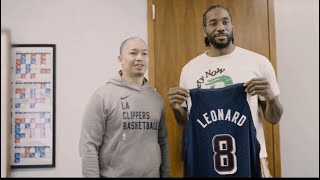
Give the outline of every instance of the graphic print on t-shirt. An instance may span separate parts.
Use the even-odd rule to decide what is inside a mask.
[[[234,84],[233,83],[232,78],[228,76],[224,75],[220,76],[219,76],[212,79],[209,79],[205,85],[210,86],[210,88],[217,88],[224,87],[230,85]]]
[[[226,75],[222,75],[222,73],[226,70],[222,68],[218,68],[215,70],[210,69],[203,73],[205,74],[198,78],[197,83],[197,87],[200,88],[201,88],[203,84],[209,87],[210,88],[220,88],[228,86],[233,84],[233,81],[231,77]]]

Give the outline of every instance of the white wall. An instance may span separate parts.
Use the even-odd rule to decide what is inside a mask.
[[[1,178],[6,177],[8,172],[9,167],[8,158],[10,151],[8,151],[9,145],[9,133],[8,135],[9,130],[8,130],[10,122],[10,111],[9,106],[10,108],[9,99],[10,92],[9,85],[10,87],[9,72],[9,67],[10,67],[9,63],[10,41],[10,36],[9,32],[1,29]]]
[[[103,84],[108,77],[120,69],[117,59],[121,42],[126,38],[132,36],[139,36],[147,41],[147,19],[146,0],[36,0],[1,0],[1,28],[5,28],[10,30],[12,43],[47,44],[56,44],[56,161],[56,167],[43,169],[16,169],[11,172],[11,177],[70,177],[81,176],[81,163],[78,150],[78,146],[83,112],[89,97],[97,87]]]
[[[280,98],[284,107],[284,112],[282,120],[280,122],[280,145],[281,151],[282,177],[319,177],[319,82],[319,0],[275,0],[276,33],[277,53],[278,75],[279,84],[281,91]]]

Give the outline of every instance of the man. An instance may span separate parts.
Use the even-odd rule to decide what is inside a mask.
[[[85,113],[82,126],[80,141],[80,153],[82,160],[82,172],[84,176],[89,177],[169,177],[169,171],[168,144],[163,104],[163,100],[159,94],[149,87],[148,83],[144,76],[148,66],[148,61],[147,46],[141,38],[133,37],[125,40],[121,45],[118,60],[122,67],[118,74],[112,78],[103,86],[97,89],[90,100]]]
[[[252,96],[248,102],[250,106],[252,117],[257,133],[257,138],[261,147],[260,156],[261,160],[262,176],[267,177],[271,177],[267,165],[266,159],[267,155],[266,151],[262,120],[259,117],[259,107],[261,107],[267,121],[273,124],[278,123],[282,116],[283,110],[278,97],[280,93],[276,79],[274,70],[268,59],[261,55],[244,49],[234,45],[234,40],[233,35],[234,31],[234,27],[231,16],[228,10],[220,5],[216,5],[209,8],[203,15],[203,30],[205,39],[205,43],[208,48],[206,52],[193,59],[183,67],[180,78],[180,87],[170,88],[168,93],[169,103],[175,115],[176,120],[181,126],[186,126],[188,121],[188,115],[190,112],[190,105],[189,90],[195,88],[219,88],[238,83],[244,83],[245,91]],[[188,110],[187,110],[185,101],[188,100]]]

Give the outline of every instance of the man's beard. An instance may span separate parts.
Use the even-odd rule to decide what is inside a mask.
[[[215,40],[215,39],[212,35],[211,37],[208,33],[207,36],[208,40],[212,46],[213,44],[213,46],[218,49],[222,49],[228,47],[231,42],[232,42],[233,38],[233,33],[229,34],[231,35],[227,35],[227,42],[223,43],[219,41]]]

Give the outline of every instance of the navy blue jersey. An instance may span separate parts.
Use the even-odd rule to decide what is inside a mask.
[[[186,141],[187,149],[187,158],[186,160],[188,172],[184,173],[191,177],[261,177],[260,160],[259,156],[260,146],[256,137],[256,133],[251,114],[250,108],[247,101],[247,94],[242,83],[240,83],[217,89],[190,89],[190,96],[192,104],[190,111],[187,129],[187,137]]]

